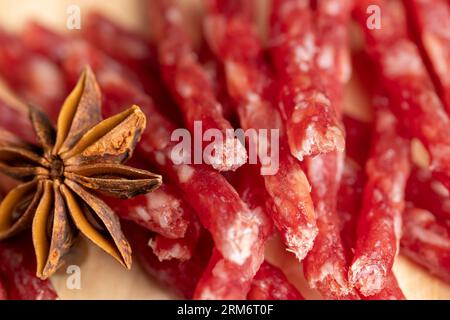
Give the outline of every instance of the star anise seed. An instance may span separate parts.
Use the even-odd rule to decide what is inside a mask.
[[[79,231],[129,269],[131,262],[131,247],[121,231],[119,217],[97,196],[102,195],[121,198],[129,198],[149,192],[160,186],[162,180],[161,176],[122,164],[131,157],[145,127],[146,119],[139,107],[134,106],[115,116],[102,121],[100,90],[91,69],[87,66],[77,84],[62,106],[55,131],[46,115],[34,107],[29,108],[30,118],[37,137],[38,146],[29,145],[8,132],[0,131],[0,171],[23,182],[8,193],[0,205],[0,240],[8,238],[30,227],[37,260],[37,276],[44,279],[52,275],[63,262],[64,257],[72,246]]]

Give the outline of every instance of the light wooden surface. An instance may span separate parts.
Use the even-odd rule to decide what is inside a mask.
[[[166,289],[160,286],[140,269],[139,265],[135,263],[130,271],[125,270],[111,258],[83,238],[69,257],[67,264],[80,266],[81,274],[81,289],[68,289],[66,283],[70,276],[64,267],[51,279],[61,299],[170,299],[177,298]],[[69,4],[76,4],[80,6],[83,14],[94,8],[100,10],[128,28],[145,33],[149,33],[146,21],[146,4],[144,0],[109,0],[99,1],[77,0],[0,0],[0,26],[12,31],[19,30],[27,19],[35,19],[59,30],[64,31],[67,14],[66,10]],[[450,285],[444,283],[405,258],[399,257],[395,264],[394,271],[398,278],[402,288],[409,299],[450,299]],[[267,247],[267,254],[268,260],[282,268],[293,283],[295,283],[304,295],[311,298],[317,297],[316,293],[307,288],[302,277],[301,269],[291,254],[282,249],[279,239],[275,238],[270,241]],[[347,111],[357,116],[365,118],[369,117],[367,100],[361,91],[358,83],[354,78],[349,86],[345,103]],[[182,0],[187,12],[194,16],[199,14],[199,0]],[[267,6],[266,0],[261,1],[262,15]],[[193,30],[199,27],[194,24]]]

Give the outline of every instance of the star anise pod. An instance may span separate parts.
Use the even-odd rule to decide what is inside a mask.
[[[37,276],[44,279],[52,275],[63,261],[62,259],[71,247],[78,232],[80,232],[128,268],[131,264],[131,247],[121,231],[119,218],[97,195],[128,198],[149,192],[158,187],[162,181],[161,176],[146,171],[133,168],[122,164],[130,158],[145,126],[146,118],[139,108],[134,106],[115,116],[102,120],[101,113],[101,97],[99,88],[91,69],[87,66],[76,86],[63,104],[57,123],[56,133],[47,117],[38,109],[30,107],[29,112],[39,145],[35,146],[26,143],[3,131],[0,132],[0,171],[23,182],[7,194],[0,206],[0,240],[10,237],[31,226],[37,262]]]

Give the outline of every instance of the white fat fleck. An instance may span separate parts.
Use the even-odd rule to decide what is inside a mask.
[[[376,188],[376,189],[373,190],[373,199],[377,202],[381,202],[383,199],[383,194],[380,190]]]
[[[260,101],[259,95],[257,95],[257,94],[253,92],[249,92],[247,95],[247,98],[249,102],[255,103]]]
[[[402,217],[401,213],[396,213],[393,218],[393,222],[394,232],[397,244],[397,255],[400,248],[399,243],[401,238],[402,232]]]
[[[314,143],[315,137],[314,138],[315,133],[315,129],[313,124],[309,124],[306,130],[305,138],[304,138],[302,142],[301,149],[302,150],[297,153],[297,158],[301,161],[302,161],[304,156],[307,155],[311,154]]]
[[[182,83],[177,83],[176,90],[177,88],[177,91],[182,97],[187,98],[191,97],[193,93],[193,89],[191,85],[190,84],[185,82],[180,82]]]
[[[431,189],[440,196],[443,197],[447,198],[450,197],[450,194],[448,189],[441,183],[437,181],[432,181],[431,185]]]
[[[387,53],[383,61],[384,68],[387,75],[393,77],[408,75],[420,75],[424,70],[424,66],[416,47],[408,41],[400,41]]]
[[[325,46],[320,52],[317,62],[320,69],[326,70],[330,69],[333,65],[334,59],[334,51],[333,47],[329,46]]]
[[[394,115],[390,112],[386,110],[380,110],[376,121],[376,128],[377,132],[383,133],[395,127],[396,123],[396,119]]]
[[[317,103],[327,105],[329,106],[331,103],[329,99],[324,93],[320,92],[316,92],[314,96],[315,100],[313,100]]]
[[[148,221],[150,220],[150,216],[149,216],[148,212],[145,207],[141,206],[140,206],[135,209],[135,213],[144,221]]]
[[[401,182],[394,181],[394,183],[393,183],[390,195],[392,201],[395,202],[400,203],[404,198],[404,182],[399,183]]]
[[[295,49],[295,59],[301,71],[308,72],[310,69],[310,64],[314,56],[316,51],[315,40],[313,33],[309,33],[304,36],[303,43],[298,45]]]
[[[335,150],[341,152],[345,149],[345,144],[344,139],[340,130],[340,129],[334,126],[328,128],[325,134],[325,138],[317,140],[316,136],[316,132],[314,123],[310,123],[307,128],[305,135],[302,142],[300,150],[296,154],[296,158],[301,161],[303,160],[304,156],[310,155],[313,151],[313,147],[321,145],[320,146],[321,149],[330,150]]]
[[[427,49],[428,54],[431,56],[431,59],[436,70],[439,75],[449,78],[448,72],[450,65],[447,58],[447,54],[446,47],[441,44],[440,40],[431,33],[426,32],[423,37],[424,41],[424,45]]]
[[[194,169],[188,165],[181,165],[177,168],[178,178],[181,183],[187,183],[192,177],[194,173]]]
[[[156,244],[151,238],[148,243],[148,246],[152,248],[153,251],[158,258],[158,260],[162,262],[163,261],[175,259],[181,261],[185,261],[189,259],[191,255],[190,254],[188,248],[185,246],[181,246],[178,242],[173,245],[168,249],[158,250],[157,246],[156,248]]]
[[[166,19],[171,23],[176,24],[180,24],[182,21],[182,16],[180,11],[175,7],[171,7],[167,10],[166,15]]]
[[[227,228],[226,237],[228,240],[227,244],[228,249],[226,250],[228,254],[227,255],[231,261],[241,266],[252,253],[253,246],[257,240],[258,234],[258,223],[250,223],[246,217],[245,218],[246,214],[241,212],[242,213],[238,213],[235,219],[231,225]]]
[[[166,163],[166,158],[164,154],[165,153],[163,153],[159,151],[155,152],[155,159],[158,164],[162,166],[164,166]]]
[[[225,71],[229,89],[230,87],[230,91],[243,92],[247,91],[248,85],[248,80],[245,74],[244,68],[238,63],[231,61],[227,61],[225,64]]]
[[[341,66],[339,77],[340,81],[345,84],[346,83],[350,80],[352,73],[352,66],[348,52],[349,51],[344,51],[346,52],[341,52],[340,57],[340,61],[339,65]]]
[[[335,1],[327,1],[324,7],[324,11],[329,15],[334,16],[339,14],[343,9],[341,5],[341,1],[339,0]]]
[[[411,228],[412,232],[415,236],[417,238],[425,243],[429,244],[443,248],[450,249],[450,242],[447,237],[443,236],[440,235],[434,232],[424,229],[423,227],[419,225],[420,226],[414,226]]]
[[[47,97],[58,97],[63,89],[61,85],[63,82],[59,73],[56,67],[52,64],[42,59],[33,59],[31,64],[30,73],[33,77],[33,85],[38,87],[35,91],[39,92]]]

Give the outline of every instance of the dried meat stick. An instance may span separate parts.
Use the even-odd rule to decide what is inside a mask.
[[[448,71],[450,68],[450,36],[447,31],[450,29],[450,4],[445,0],[409,0],[403,2],[407,9],[412,22],[412,28],[421,49],[425,55],[425,60],[430,71],[435,85],[448,114],[450,114],[450,77]]]
[[[302,160],[306,156],[312,156],[333,151],[343,151],[345,146],[344,134],[333,106],[334,102],[329,99],[321,79],[321,72],[316,68],[315,57],[317,50],[317,42],[313,22],[313,13],[309,6],[309,1],[303,0],[277,0],[272,3],[271,24],[271,53],[277,73],[277,80],[279,89],[278,104],[282,116],[286,126],[286,131],[291,152],[297,159]]]
[[[49,280],[42,281],[35,276],[35,261],[33,249],[31,242],[27,236],[20,236],[10,240],[0,242],[0,275],[7,293],[7,298],[11,300],[53,300],[57,299],[57,295]]]
[[[310,186],[304,173],[296,159],[290,155],[289,148],[286,143],[281,118],[278,111],[272,105],[272,76],[264,59],[259,41],[245,17],[239,15],[227,17],[224,13],[215,11],[214,3],[210,2],[211,7],[205,25],[206,37],[212,50],[224,65],[228,92],[232,98],[237,109],[241,126],[245,130],[252,129],[279,130],[280,137],[278,170],[264,173],[264,185],[272,201],[271,217],[284,240],[288,250],[293,252],[299,260],[303,259],[312,246],[317,232],[316,219],[310,194]],[[268,169],[263,164],[261,173]]]
[[[366,179],[364,171],[364,167],[369,154],[369,150],[371,135],[371,128],[369,123],[363,122],[349,116],[344,116],[343,121],[345,125],[346,133],[346,150],[347,156],[345,160],[344,168],[338,195],[338,203],[337,208],[342,221],[342,229],[341,234],[347,253],[347,258],[350,262],[353,257],[355,247],[357,222],[362,203],[362,196]],[[399,287],[394,274],[391,271],[388,275],[384,288],[376,295],[366,297],[362,296],[363,299],[384,300],[389,299],[400,300],[404,300],[405,296]]]
[[[408,180],[406,192],[406,200],[412,202],[415,206],[429,211],[442,223],[450,227],[450,198],[448,190],[438,181],[433,178],[431,172],[426,169],[416,167],[413,170]]]
[[[364,169],[360,166],[365,164],[359,164],[347,156],[345,163],[338,196],[338,211],[341,217],[342,223],[342,227],[341,236],[343,240],[346,251],[347,260],[351,261],[355,250],[357,222],[362,202],[362,197],[365,181]],[[388,273],[383,289],[377,294],[370,296],[360,296],[365,300],[404,300],[405,296],[399,287],[395,276],[392,271]],[[352,145],[347,144],[348,148]]]
[[[433,215],[425,210],[411,207],[406,209],[403,215],[404,222],[403,225],[403,233],[401,241],[401,252],[439,277],[446,281],[450,281],[450,236],[448,228],[438,223]]]
[[[340,220],[336,208],[337,198],[337,194],[341,177],[343,162],[341,158],[343,155],[336,152],[332,152],[327,154],[306,159],[307,174],[312,187],[312,197],[314,202],[319,232],[315,240],[313,247],[304,260],[303,265],[305,277],[312,288],[316,288],[325,299],[354,299],[358,297],[357,293],[352,288],[347,279],[348,269],[344,246],[341,237]]]
[[[195,253],[190,260],[182,261],[173,259],[160,262],[157,257],[148,245],[148,241],[151,236],[150,232],[140,227],[132,222],[125,221],[122,225],[125,233],[139,262],[147,273],[154,277],[160,282],[176,293],[188,299],[192,298],[195,287],[205,269],[211,254],[211,241],[209,236],[203,232],[198,244],[202,246],[193,252]]]
[[[399,249],[398,244],[401,233],[401,214],[404,208],[404,192],[410,171],[409,146],[408,141],[400,137],[396,128],[397,124],[396,118],[389,110],[387,105],[380,103],[376,108],[376,116],[370,157],[366,165],[367,182],[365,188],[363,198],[363,204],[357,227],[357,239],[355,253],[349,272],[349,281],[365,296],[375,295],[382,290]]]
[[[169,121],[158,111],[150,97],[145,94],[141,88],[125,77],[127,69],[121,65],[116,66],[116,62],[90,46],[86,43],[76,40],[74,44],[67,38],[48,30],[43,27],[39,27],[39,31],[43,38],[56,39],[60,45],[57,52],[48,52],[49,56],[62,65],[67,76],[71,79],[79,74],[85,64],[90,64],[95,72],[101,88],[104,99],[103,111],[106,116],[111,115],[129,105],[135,104],[140,106],[143,111],[147,116],[147,128],[154,129],[144,131],[141,140],[136,149],[137,154],[143,159],[149,161],[178,186],[182,192],[184,198],[199,217],[202,224],[211,232],[216,246],[221,252],[225,258],[238,264],[242,264],[252,253],[253,248],[262,245],[258,243],[257,228],[254,224],[255,216],[248,208],[236,192],[223,176],[205,166],[196,166],[184,164],[174,164],[173,160],[179,158],[179,153],[173,150],[178,143],[171,141],[171,134],[176,128],[174,124]],[[73,50],[75,45],[77,50]]]
[[[366,0],[358,2],[355,15],[364,33],[366,40],[366,48],[371,58],[377,65],[382,77],[382,84],[392,102],[392,108],[405,132],[411,137],[416,137],[424,144],[431,157],[431,169],[434,176],[450,190],[450,136],[448,132],[450,121],[438,96],[435,91],[430,77],[422,60],[417,46],[409,39],[404,9],[400,0],[377,1]],[[366,27],[367,19],[366,9],[370,5],[377,5],[381,10],[383,27],[379,29],[370,29]]]
[[[64,100],[66,92],[66,86],[62,75],[55,64],[45,57],[40,55],[29,52],[17,38],[0,29],[0,74],[8,82],[13,90],[28,102],[44,109],[55,120],[60,106]],[[39,95],[34,94],[39,91]]]
[[[281,270],[266,261],[264,261],[253,280],[251,284],[250,290],[247,296],[247,300],[303,300],[304,298],[296,288],[289,281]]]
[[[344,121],[346,132],[346,152],[348,155],[345,160],[341,183],[338,194],[337,208],[341,219],[342,227],[341,236],[343,240],[346,251],[347,260],[351,262],[355,251],[357,222],[361,210],[362,202],[362,198],[366,177],[363,169],[368,157],[368,147],[370,144],[371,129],[369,123],[363,122],[348,116],[344,116]],[[388,273],[384,287],[379,293],[368,297],[361,296],[362,299],[369,300],[404,300],[405,296],[399,287],[395,276],[392,271]]]
[[[307,170],[307,175],[312,187],[312,196],[317,216],[317,223],[319,231],[312,249],[307,256],[303,264],[305,276],[311,287],[317,288],[324,298],[331,299],[358,299],[358,294],[352,288],[347,279],[348,269],[344,246],[341,238],[340,221],[336,208],[338,190],[344,163],[344,156],[342,152],[334,151],[329,153],[306,158],[305,162]],[[350,17],[352,1],[319,0],[316,5],[317,7],[316,34],[318,38],[318,46],[315,54],[317,68],[321,73],[321,78],[327,93],[333,102],[336,113],[340,118],[342,110],[341,106],[344,84],[348,81],[351,70],[349,56],[347,27]]]
[[[253,279],[260,266],[264,259],[264,246],[262,245],[241,265],[237,265],[224,259],[216,249],[214,251],[207,268],[201,278],[195,290],[194,299],[209,300],[245,300]],[[248,165],[240,168],[236,173],[236,178],[234,184],[242,199],[247,203],[249,208],[260,218],[254,222],[258,225],[258,235],[263,245],[272,232],[272,223],[269,221],[267,211],[269,210],[267,196],[262,179],[256,167]]]
[[[384,288],[398,250],[401,224],[401,215],[404,205],[404,190],[409,171],[409,143],[398,135],[395,118],[380,98],[376,107],[376,117],[370,157],[366,166],[367,181],[365,186],[361,212],[358,219],[355,253],[349,274],[349,279],[358,289],[363,296],[370,296],[378,293]],[[360,169],[362,164],[358,164],[351,160],[347,160],[342,182],[350,185],[340,187],[339,197],[347,197],[338,201],[338,210],[345,214],[346,220],[343,227],[343,231],[352,234],[343,235],[350,250],[354,247],[353,233],[355,222],[355,211],[359,209],[355,202],[360,200],[357,190],[361,190],[361,185],[364,178]],[[349,150],[353,145],[349,143]]]
[[[167,86],[171,91],[183,113],[185,125],[191,132],[195,134],[196,122],[200,122],[202,130],[214,129],[222,135],[214,139],[214,153],[204,159],[206,163],[211,164],[216,170],[223,171],[235,170],[246,162],[247,158],[245,147],[234,135],[233,126],[223,117],[222,107],[215,96],[214,88],[207,74],[198,60],[182,23],[182,13],[172,0],[159,0],[155,2],[156,11],[161,20],[157,28],[157,41],[160,65],[164,80]],[[195,154],[200,150],[194,150]]]

